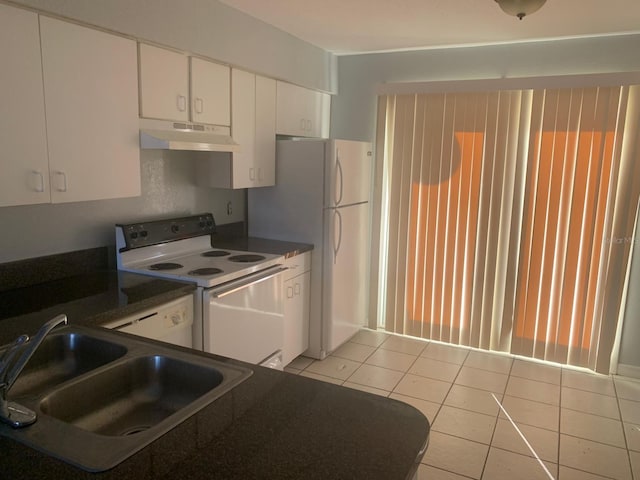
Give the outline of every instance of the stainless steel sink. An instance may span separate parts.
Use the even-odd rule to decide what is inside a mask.
[[[164,356],[156,355],[135,358],[102,371],[99,375],[92,375],[85,379],[60,388],[45,397],[40,404],[40,410],[47,415],[85,430],[103,435],[115,436],[134,435],[147,430],[179,411],[218,386],[223,382],[224,376],[218,369],[190,363]]]
[[[16,381],[11,390],[11,398],[32,395],[36,395],[64,382],[90,371],[124,356],[127,352],[127,348],[123,345],[96,338],[80,333],[65,333],[61,334],[50,334],[37,349]]]
[[[38,418],[34,424],[18,429],[0,424],[0,435],[8,437],[88,471],[97,472],[112,468],[232,389],[251,375],[252,370],[195,353],[112,331],[69,326],[60,329],[43,343],[31,359],[9,393],[9,398],[35,411]]]

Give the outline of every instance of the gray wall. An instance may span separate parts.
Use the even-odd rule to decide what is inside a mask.
[[[195,161],[189,153],[179,152],[143,151],[141,156],[142,193],[141,197],[51,205],[52,204],[0,208],[0,263],[26,258],[114,244],[114,224],[207,212],[213,212],[215,220],[220,224],[244,220],[245,190],[227,190],[196,187]],[[233,215],[227,215],[226,204],[232,201]]]
[[[597,73],[640,71],[640,34],[594,39],[584,39],[478,47],[439,49],[405,52],[344,56],[338,58],[338,76],[339,92],[332,100],[331,137],[357,140],[374,141],[376,114],[376,86],[385,83],[535,77],[549,75],[571,75]]]
[[[636,239],[632,261],[629,283],[629,287],[623,326],[619,357],[619,363],[625,365],[629,365],[640,369],[640,231],[636,231]]]
[[[312,88],[329,91],[336,90],[336,60],[333,55],[213,0],[17,0],[11,3],[120,33],[132,37],[172,47],[211,58],[256,72]],[[138,198],[85,202],[69,204],[10,207],[0,208],[0,263],[44,255],[114,244],[113,223],[212,211],[219,224],[244,220],[246,190],[231,191],[195,187],[195,168],[188,154],[151,152],[141,152],[142,196]],[[233,202],[233,216],[226,215],[226,203]]]
[[[176,48],[276,78],[285,80],[311,88],[332,92],[336,90],[336,60],[334,55],[214,0],[14,0],[14,3],[34,8],[38,10],[100,27],[140,39]]]
[[[341,56],[338,60],[338,76],[339,92],[332,100],[331,137],[375,142],[376,104],[376,87],[382,83],[403,82],[416,82],[531,77],[640,71],[640,35],[622,36],[494,46],[442,49],[349,56]],[[635,244],[634,260],[620,353],[619,363],[640,367],[640,244]]]

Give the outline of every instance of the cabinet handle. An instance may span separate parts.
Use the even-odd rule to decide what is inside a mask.
[[[305,119],[301,119],[300,122],[300,129],[303,131],[307,130],[306,129],[306,123]]]
[[[261,181],[263,180],[263,176],[261,167],[258,167],[258,180]]]
[[[65,172],[61,171],[57,171],[56,170],[55,175],[62,177],[62,187],[57,189],[60,192],[67,192],[67,177]]]
[[[293,298],[294,294],[294,292],[293,288],[289,286],[288,288],[287,286],[287,298]]]
[[[249,177],[251,181],[254,181],[255,179],[255,169],[252,167],[250,167],[249,170]]]
[[[196,98],[195,101],[195,107],[196,113],[201,114],[203,113],[204,109],[203,105],[204,105],[203,99],[201,98]]]
[[[307,120],[306,124],[307,126],[307,131],[311,131],[312,129],[312,122],[311,120]]]
[[[294,288],[294,293],[297,295],[299,295],[301,291],[300,285],[299,283],[295,283]]]
[[[177,107],[179,111],[184,112],[186,109],[186,97],[182,95],[177,95]]]
[[[42,172],[35,170],[31,172],[39,178],[39,186],[35,187],[35,191],[40,193],[44,192],[45,185],[44,184],[44,177]]]

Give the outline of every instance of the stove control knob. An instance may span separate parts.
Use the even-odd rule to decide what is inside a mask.
[[[144,238],[146,238],[148,234],[149,233],[145,230],[141,230],[143,231],[140,231],[140,236]]]
[[[179,226],[177,225],[172,225],[171,228],[171,232],[174,233],[178,233],[179,229]]]
[[[181,314],[178,312],[171,314],[171,320],[173,324],[173,325],[177,325],[181,323],[182,323],[183,319]]]
[[[130,238],[134,240],[138,238],[138,232],[135,232],[135,231],[130,234]]]

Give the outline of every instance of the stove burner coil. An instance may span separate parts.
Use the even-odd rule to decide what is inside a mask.
[[[261,255],[251,254],[242,254],[240,255],[235,255],[228,258],[228,260],[233,262],[248,263],[260,261],[265,260],[265,257]]]
[[[210,250],[212,251],[208,251],[201,254],[204,257],[221,257],[230,255],[230,252],[222,250]]]
[[[206,268],[199,268],[188,272],[189,275],[204,276],[209,275],[213,275],[221,273],[223,273],[223,270],[216,268],[204,267]]]
[[[177,263],[165,262],[163,263],[159,263],[151,265],[148,268],[151,270],[173,270],[183,268],[183,265]]]

